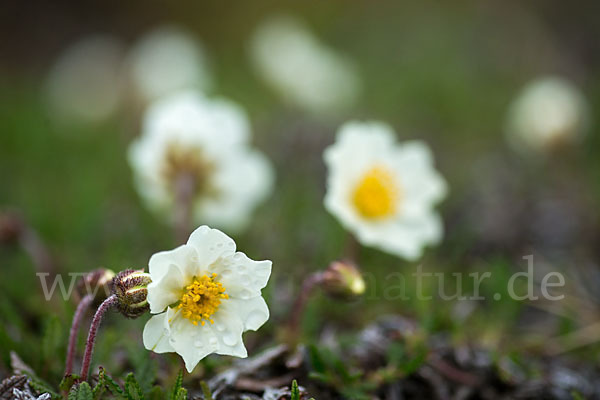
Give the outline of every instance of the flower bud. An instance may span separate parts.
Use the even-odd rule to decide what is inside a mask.
[[[118,299],[117,307],[122,314],[129,318],[137,318],[149,310],[149,305],[147,301],[147,285],[152,282],[149,274],[141,270],[128,269],[120,272],[113,278],[111,288],[112,292]]]
[[[365,282],[358,268],[352,263],[348,261],[333,261],[326,270],[322,272],[321,279],[322,287],[326,293],[335,297],[350,297],[359,296],[363,294],[365,290]]]
[[[115,275],[114,271],[109,269],[99,268],[88,273],[77,283],[76,292],[79,301],[88,294],[94,295],[93,303],[97,306],[111,294],[110,286]]]

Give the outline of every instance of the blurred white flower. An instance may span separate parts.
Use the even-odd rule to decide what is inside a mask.
[[[111,116],[118,108],[122,102],[123,86],[122,71],[123,49],[119,41],[109,36],[98,35],[84,38],[65,49],[51,69],[47,78],[46,95],[52,116],[61,122],[92,123],[101,121]]]
[[[148,33],[135,44],[129,55],[129,64],[131,80],[135,90],[143,101],[148,102],[182,89],[191,89],[206,90],[210,85],[211,79],[204,51],[200,43],[184,31],[174,27],[163,27]]]
[[[181,177],[191,178],[193,182],[193,220],[232,230],[239,230],[246,226],[254,207],[270,193],[273,181],[273,171],[270,163],[262,154],[252,149],[249,144],[250,129],[248,120],[243,110],[230,101],[209,99],[198,93],[187,91],[169,96],[152,104],[145,115],[142,136],[130,145],[129,160],[134,172],[138,191],[152,209],[159,212],[173,213],[177,180]]]
[[[577,87],[568,81],[558,77],[549,76],[536,79],[527,85],[512,104],[509,109],[507,127],[507,136],[510,144],[518,151],[545,151],[561,145],[580,141],[584,136],[588,122],[588,115],[587,102]]]
[[[222,232],[203,225],[192,233],[187,243],[173,250],[154,254],[149,261],[149,270],[152,282],[148,287],[148,299],[151,313],[156,314],[146,323],[143,333],[143,341],[146,348],[157,353],[176,352],[184,359],[187,371],[191,372],[201,359],[212,353],[241,357],[248,357],[242,338],[242,332],[259,329],[269,319],[269,310],[261,294],[261,289],[265,287],[271,274],[272,261],[253,261],[243,253],[237,252],[235,242]]]
[[[387,125],[376,122],[348,122],[340,128],[335,143],[325,150],[324,159],[328,169],[327,190],[324,202],[327,210],[335,216],[345,228],[352,232],[362,244],[375,247],[409,260],[420,258],[425,245],[437,243],[443,235],[442,223],[433,206],[446,196],[446,183],[433,166],[433,158],[427,145],[419,141],[408,141],[401,144],[396,142],[394,131]]]
[[[318,41],[301,22],[290,17],[277,17],[264,22],[254,34],[251,43],[251,54],[253,63],[261,77],[287,100],[311,112],[324,113],[335,112],[349,107],[355,102],[360,90],[360,81],[352,63]]]

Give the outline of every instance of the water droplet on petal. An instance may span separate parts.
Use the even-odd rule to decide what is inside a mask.
[[[194,346],[200,348],[204,346],[202,345],[204,345],[202,341],[198,340],[197,340],[195,341],[194,342]]]
[[[239,297],[240,299],[245,300],[252,298],[254,294],[253,292],[247,289],[244,289],[240,292]]]
[[[234,273],[230,270],[225,270],[221,272],[221,276],[224,278],[228,278],[229,277]]]
[[[245,327],[248,329],[257,329],[265,323],[268,317],[265,313],[261,311],[255,310],[246,316]]]
[[[212,337],[209,339],[209,343],[212,345],[216,345],[218,342],[218,341],[216,337]]]
[[[224,331],[225,329],[225,325],[221,323],[216,323],[215,326],[216,330],[219,331]]]
[[[227,345],[228,346],[233,346],[237,344],[239,342],[240,338],[239,336],[234,334],[234,333],[229,332],[222,336],[223,342],[223,343]]]

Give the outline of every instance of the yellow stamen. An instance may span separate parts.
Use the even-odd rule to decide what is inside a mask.
[[[364,217],[370,219],[379,219],[391,216],[396,212],[397,202],[401,194],[392,174],[386,168],[379,166],[375,166],[366,172],[356,186],[352,194],[352,202],[360,214]]]
[[[182,316],[190,320],[196,326],[199,322],[203,327],[208,320],[211,324],[215,321],[210,317],[217,311],[222,299],[227,299],[230,297],[225,293],[225,289],[220,282],[214,282],[218,275],[214,272],[211,276],[205,275],[198,278],[194,278],[193,283],[185,287],[185,291],[176,309],[182,309]]]

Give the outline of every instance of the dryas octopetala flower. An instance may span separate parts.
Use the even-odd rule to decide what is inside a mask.
[[[156,211],[173,214],[176,190],[179,181],[183,178],[190,184],[193,207],[192,220],[231,230],[241,229],[246,225],[254,207],[269,194],[273,181],[272,166],[263,155],[249,146],[250,126],[245,114],[237,105],[226,100],[211,100],[198,93],[185,91],[165,98],[153,104],[146,113],[141,137],[130,146],[129,159],[135,175],[138,191],[149,206]]]
[[[280,16],[268,19],[257,30],[252,39],[251,46],[252,61],[258,72],[264,80],[285,99],[306,110],[320,114],[339,111],[347,108],[354,103],[360,91],[360,80],[353,64],[347,59],[319,41],[305,26],[301,21],[289,16]]]
[[[374,122],[367,123],[350,122],[340,127],[335,144],[325,150],[324,159],[328,167],[327,190],[324,202],[328,211],[338,218],[342,225],[353,233],[362,244],[372,246],[410,260],[420,258],[424,245],[436,243],[442,238],[442,222],[433,208],[446,194],[446,182],[434,169],[431,151],[422,141],[411,141],[397,144],[392,128],[385,124]]]
[[[588,124],[588,105],[580,90],[571,83],[563,78],[549,76],[536,79],[527,85],[512,104],[509,109],[506,131],[508,141],[515,150],[524,153],[528,151],[541,152],[566,144],[571,144],[580,141],[584,135]]]
[[[271,261],[253,261],[244,254],[236,251],[235,241],[220,231],[203,225],[192,233],[187,243],[173,250],[157,253],[150,258],[149,267],[152,282],[148,287],[148,299],[151,313],[156,314],[146,324],[143,334],[143,340],[146,348],[157,353],[176,352],[184,359],[187,369],[190,373],[200,360],[212,353],[246,358],[247,352],[242,340],[243,331],[259,329],[269,318],[269,311],[260,291],[265,287],[271,272]]]

